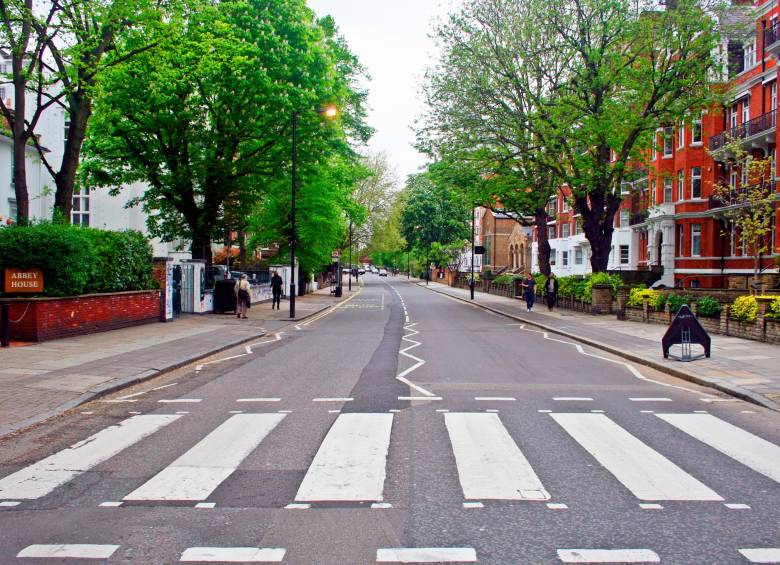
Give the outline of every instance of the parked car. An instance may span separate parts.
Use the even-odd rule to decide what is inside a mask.
[[[358,274],[360,275],[364,275],[366,271],[365,270],[365,269],[361,267],[361,268],[358,269]]]
[[[380,277],[387,277],[387,271],[385,268],[381,268],[383,269],[380,269],[379,274]]]

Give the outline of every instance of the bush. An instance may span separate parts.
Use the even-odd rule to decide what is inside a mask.
[[[771,296],[773,299],[771,303],[765,314],[765,317],[771,319],[780,320],[780,296]]]
[[[682,305],[687,304],[691,304],[693,300],[693,297],[689,295],[685,295],[670,293],[666,298],[666,302],[669,306],[672,314],[677,314]]]
[[[715,317],[719,315],[722,310],[722,306],[718,300],[711,296],[704,296],[696,300],[698,315],[709,317]]]
[[[627,303],[628,306],[633,307],[642,307],[644,299],[648,300],[649,305],[655,309],[658,301],[662,294],[656,290],[639,287],[635,287],[630,290],[629,297]]]
[[[491,281],[495,284],[504,285],[512,285],[514,280],[515,280],[515,276],[511,274],[503,274],[496,277]]]
[[[584,284],[582,290],[582,299],[586,302],[592,302],[592,286],[596,284],[610,284],[612,287],[612,297],[615,298],[617,292],[617,288],[623,284],[621,277],[615,274],[611,275],[607,273],[601,272],[599,273],[593,273],[586,275]]]
[[[754,296],[743,296],[737,298],[732,304],[730,310],[730,314],[732,318],[739,320],[752,322],[756,320],[758,309],[758,305]]]
[[[46,296],[70,296],[88,293],[111,292],[156,288],[156,284],[152,276],[152,250],[150,244],[139,231],[114,232],[46,222],[30,226],[14,226],[0,230],[0,271],[5,267],[40,268],[43,272]]]

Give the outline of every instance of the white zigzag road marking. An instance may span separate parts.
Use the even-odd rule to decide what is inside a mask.
[[[526,324],[521,323],[519,324],[509,324],[517,327],[522,330],[530,332],[542,334],[545,339],[564,344],[574,346],[580,354],[623,366],[637,379],[663,386],[676,389],[695,394],[704,395],[713,398],[714,395],[697,391],[681,386],[655,380],[645,376],[635,367],[629,363],[623,361],[612,359],[599,355],[586,352],[582,346],[573,342],[549,337],[548,332],[543,330],[530,329],[526,327]]]
[[[426,361],[407,352],[421,345],[421,342],[411,339],[411,337],[420,333],[412,327],[418,323],[414,322],[404,327],[405,331],[410,332],[403,336],[402,340],[412,344],[407,347],[399,351],[399,353],[415,361],[415,364],[398,374],[395,378],[426,396],[431,397],[437,396],[435,394],[412,382],[405,377],[426,363]]]
[[[195,369],[195,372],[200,372],[205,366],[218,363],[229,360],[234,359],[253,354],[252,346],[258,346],[276,342],[282,339],[281,335],[285,332],[279,332],[274,335],[274,339],[254,343],[245,346],[245,353],[235,355],[210,361],[202,364],[198,364]]]

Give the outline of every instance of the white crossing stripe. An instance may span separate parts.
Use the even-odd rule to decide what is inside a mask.
[[[437,563],[460,562],[477,562],[476,552],[473,548],[467,547],[458,547],[454,548],[385,548],[377,550],[377,563]]]
[[[646,549],[559,549],[557,552],[561,561],[565,563],[660,563],[660,557],[653,551]]]
[[[499,499],[504,500],[549,500],[550,496],[545,489],[529,463],[495,413],[444,413],[445,422],[455,457],[460,482],[465,498],[471,500]]]
[[[233,415],[170,465],[123,499],[131,501],[169,500],[203,501],[226,479],[233,473],[238,466],[282,420],[286,415],[277,413],[263,414],[242,414]]]
[[[738,550],[749,562],[753,563],[776,564],[780,563],[780,548],[747,548]]]
[[[593,401],[593,398],[589,397],[553,397],[554,402],[555,401]]]
[[[672,399],[663,397],[630,397],[629,400],[635,402],[672,402]]]
[[[655,414],[660,418],[702,442],[714,448],[750,468],[780,483],[780,446],[774,444],[714,416],[707,414]]]
[[[56,488],[111,457],[181,417],[180,415],[139,415],[124,420],[118,424],[107,427],[94,435],[0,480],[0,499],[36,499],[47,495]]]
[[[385,469],[394,414],[388,413],[350,413],[339,415],[324,439],[296,494],[295,501],[382,501],[385,476]]]
[[[75,544],[38,544],[28,546],[17,554],[17,558],[66,558],[89,559],[106,559],[110,558],[119,546],[115,545]]]
[[[682,469],[616,424],[607,415],[587,413],[558,413],[551,415],[572,437],[639,499],[652,501],[669,500],[688,500],[723,501],[722,497],[687,473]]]
[[[185,549],[180,558],[180,562],[205,562],[234,563],[277,563],[282,561],[287,550],[280,548],[229,547],[193,547]]]

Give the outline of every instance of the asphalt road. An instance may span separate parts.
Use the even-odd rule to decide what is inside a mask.
[[[676,564],[780,563],[780,415],[540,332],[398,279],[367,276],[363,290],[338,308],[297,326],[90,404],[30,430],[0,440],[0,563],[224,563],[365,564],[378,562],[526,564],[658,562]]]

